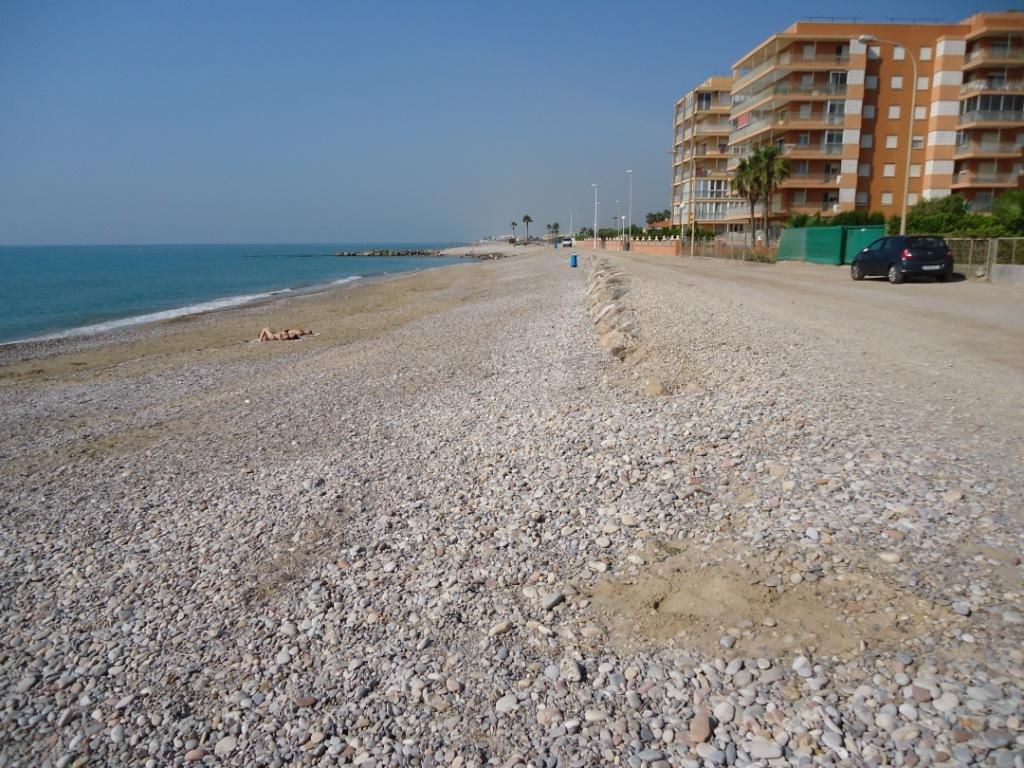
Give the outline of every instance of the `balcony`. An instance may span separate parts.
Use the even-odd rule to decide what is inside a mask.
[[[1017,123],[1024,123],[1024,111],[1005,111],[983,110],[974,110],[969,112],[961,113],[958,121],[960,126],[970,126],[994,124]]]
[[[828,156],[833,157],[842,155],[844,144],[835,142],[817,142],[809,144],[787,144],[783,146],[783,153],[786,157],[794,159],[813,158],[823,156]]]
[[[961,86],[961,95],[968,95],[981,92],[1016,93],[1024,93],[1024,80],[1005,81],[1001,82],[984,79],[970,81]]]
[[[775,69],[815,71],[822,69],[846,69],[849,65],[849,56],[826,54],[805,57],[794,52],[787,51],[760,64],[740,76],[733,85],[733,92],[739,91],[755,82],[763,75]]]
[[[1020,179],[1020,175],[1016,173],[995,172],[962,171],[953,175],[951,186],[955,188],[970,187],[1016,187]]]
[[[785,188],[805,189],[809,188],[838,189],[840,178],[840,174],[836,173],[826,174],[819,172],[809,172],[803,174],[797,173],[793,173],[781,182],[779,186]]]
[[[808,201],[801,203],[791,203],[786,206],[786,210],[790,215],[803,214],[811,215],[827,213],[832,213],[838,210],[840,203],[834,200],[823,200],[819,201]]]
[[[748,96],[740,94],[734,96],[731,114],[735,116],[749,110],[754,103],[758,104],[779,98],[785,101],[792,101],[794,96],[804,100],[818,98],[826,99],[845,95],[847,91],[847,85],[843,83],[821,83],[806,85],[799,83],[782,82],[758,91]]]
[[[765,130],[782,129],[818,129],[841,126],[846,122],[846,114],[829,114],[820,112],[802,115],[778,113],[753,120],[745,126],[734,130],[729,137],[730,143],[735,143],[740,140],[751,137]]]
[[[977,157],[1019,157],[1024,155],[1024,145],[1008,142],[990,142],[982,141],[957,144],[954,150],[954,158],[961,159],[967,159]]]
[[[1024,48],[1004,45],[975,48],[966,55],[964,69],[971,69],[982,66],[1003,65],[1012,65],[1024,62]]]

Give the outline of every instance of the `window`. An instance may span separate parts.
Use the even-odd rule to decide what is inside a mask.
[[[901,61],[905,59],[905,49],[901,46],[894,46],[893,53],[893,60]]]
[[[865,89],[870,90],[877,89],[878,85],[878,77],[874,75],[867,75],[865,81]]]
[[[908,207],[915,205],[918,201],[918,194],[915,192],[909,192],[907,198],[907,203]]]
[[[811,43],[809,44],[804,44],[803,49],[803,59],[808,60],[814,59],[815,55],[815,44]]]
[[[891,206],[893,203],[893,192],[881,192],[881,204],[884,206]]]
[[[898,139],[896,135],[891,134],[886,136],[885,149],[894,149],[898,148]]]
[[[926,76],[919,76],[917,79],[917,90],[927,90],[929,86],[929,78]]]
[[[873,147],[873,136],[870,134],[862,134],[860,144],[861,148],[869,149]]]
[[[876,105],[863,105],[863,119],[874,119],[876,115]]]
[[[927,46],[920,48],[920,57],[919,57],[921,61],[928,61],[932,59],[932,48]]]
[[[895,176],[895,164],[890,163],[886,163],[883,167],[883,176],[886,177],[891,178]]]
[[[899,119],[901,115],[901,109],[899,105],[891,105],[888,109],[888,119]]]
[[[806,202],[806,189],[798,189],[793,191],[793,204],[798,205],[804,205]]]
[[[926,119],[927,115],[927,106],[915,106],[914,115],[914,120],[922,120]]]
[[[867,163],[863,163],[858,166],[858,175],[862,177],[869,177],[871,172],[871,165]]]
[[[910,164],[910,177],[915,178],[920,177],[921,173],[921,164]]]
[[[805,147],[810,145],[810,134],[806,132],[798,134],[797,142],[798,146]]]
[[[855,199],[857,206],[867,206],[868,202],[868,192],[864,191],[857,191]]]
[[[912,149],[920,149],[924,148],[924,136],[912,136]]]
[[[890,81],[890,85],[891,89],[896,90],[902,89],[903,85],[903,80],[902,76],[892,76]]]
[[[870,60],[878,60],[880,57],[880,46],[876,45],[868,46],[867,53],[867,58]]]

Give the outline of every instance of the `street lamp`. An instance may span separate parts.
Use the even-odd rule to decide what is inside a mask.
[[[631,243],[632,229],[632,188],[633,170],[626,170],[629,181],[629,199],[628,210],[629,216],[628,225],[629,237],[626,239]]]
[[[573,222],[573,209],[570,208],[569,211],[570,222],[569,233],[570,238],[574,237]]]
[[[861,44],[876,43],[884,43],[904,49],[905,53],[910,59],[912,67],[911,97],[910,112],[908,116],[907,144],[905,153],[906,157],[901,212],[900,235],[906,235],[907,203],[909,193],[910,169],[912,154],[913,133],[916,107],[917,75],[917,60],[913,53],[908,46],[889,40],[882,39],[872,34],[861,34],[857,39]]]
[[[594,247],[597,248],[598,228],[598,186],[595,182],[592,186],[594,190],[594,229],[593,233],[594,241]]]

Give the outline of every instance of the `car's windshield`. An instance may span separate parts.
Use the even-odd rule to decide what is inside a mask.
[[[906,247],[917,247],[941,249],[947,247],[944,239],[940,237],[929,237],[917,236],[906,238]]]

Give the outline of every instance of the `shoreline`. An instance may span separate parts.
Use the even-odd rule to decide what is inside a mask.
[[[45,353],[57,348],[54,354],[61,354],[62,342],[93,342],[101,344],[128,338],[129,333],[160,328],[166,324],[228,312],[258,307],[270,302],[316,295],[354,284],[366,285],[375,280],[398,277],[457,265],[453,263],[367,276],[356,275],[327,282],[268,290],[253,294],[235,294],[216,297],[193,303],[100,322],[81,325],[26,338],[0,341],[0,367],[11,362],[10,358],[27,359],[35,352]],[[513,255],[514,247],[501,242],[483,243],[432,250],[429,255],[438,258],[457,258],[461,260],[488,261]],[[335,253],[336,258],[370,256],[382,258],[415,255],[426,255],[426,251],[362,251]],[[23,351],[27,349],[32,351],[26,355],[13,354],[13,350]]]
[[[286,288],[255,294],[220,297],[194,304],[82,326],[31,338],[0,342],[0,367],[37,358],[89,350],[112,344],[135,341],[155,334],[159,334],[184,323],[264,308],[295,300],[301,300],[372,285],[378,282],[403,278],[450,267],[462,266],[466,261],[402,271],[365,276],[357,275],[329,282],[293,288]]]

